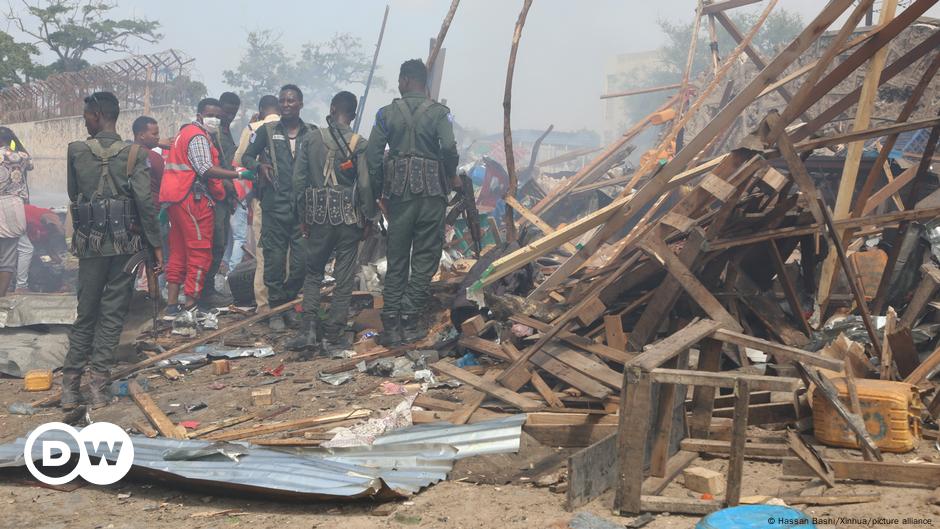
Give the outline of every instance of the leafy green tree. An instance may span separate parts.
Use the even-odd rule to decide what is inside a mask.
[[[37,48],[31,44],[17,43],[12,36],[7,33],[0,31],[0,88],[27,82],[34,74],[35,67],[32,57],[39,53]]]
[[[89,64],[83,57],[89,52],[129,52],[131,43],[136,40],[151,43],[157,43],[162,37],[158,32],[159,22],[141,18],[114,19],[107,16],[118,4],[103,0],[39,0],[34,3],[21,0],[22,10],[16,12],[11,4],[6,16],[18,30],[32,38],[32,44],[49,50],[57,58],[53,63],[37,71],[43,75],[61,72],[78,71]]]
[[[364,86],[371,64],[371,56],[364,52],[361,40],[348,34],[337,34],[326,42],[312,42],[304,44],[296,55],[286,51],[280,41],[280,36],[269,30],[259,30],[248,33],[248,45],[236,69],[224,71],[223,76],[227,84],[237,90],[249,109],[265,94],[276,94],[281,86],[290,83],[298,85],[304,93],[306,105],[304,111],[305,118],[315,120],[319,118],[319,112],[326,108],[331,97],[338,91],[345,90],[356,92],[354,85]],[[374,76],[373,85],[380,87],[385,86],[382,79]]]

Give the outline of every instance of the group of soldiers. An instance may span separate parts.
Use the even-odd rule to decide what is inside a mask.
[[[173,317],[193,311],[217,294],[210,285],[221,260],[220,244],[231,213],[226,201],[248,182],[260,206],[261,227],[259,260],[263,260],[263,281],[271,308],[293,301],[303,287],[303,310],[297,333],[286,344],[305,360],[324,350],[349,347],[346,329],[359,243],[382,214],[388,220],[387,261],[379,343],[391,347],[419,340],[427,335],[427,322],[422,318],[430,297],[429,286],[441,257],[447,194],[461,183],[456,176],[458,157],[450,110],[427,96],[427,67],[418,59],[401,64],[398,99],[378,111],[369,140],[351,130],[357,111],[357,98],[347,91],[334,95],[325,127],[302,122],[303,93],[295,84],[282,87],[274,109],[270,99],[261,101],[259,119],[248,127],[247,144],[238,148],[228,127],[238,110],[238,101],[206,99],[198,104],[196,121],[182,127],[163,157],[165,167],[157,200],[153,200],[147,143],[125,144],[115,130],[120,107],[114,94],[100,91],[85,98],[84,119],[90,138],[68,145],[68,191],[74,228],[73,251],[79,258],[78,310],[63,371],[62,408],[78,407],[82,374],[88,368],[89,404],[96,408],[110,403],[110,369],[132,295],[134,256],[150,251],[153,271],[163,273],[164,249],[158,218],[161,206],[169,218],[166,267],[168,314]],[[330,305],[321,319],[321,290],[325,268],[332,258],[335,284]],[[187,302],[180,303],[181,289]]]

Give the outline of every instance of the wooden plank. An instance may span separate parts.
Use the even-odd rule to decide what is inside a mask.
[[[789,505],[829,506],[876,502],[882,498],[881,494],[867,494],[863,495],[829,495],[825,496],[817,495],[810,495],[782,496],[781,499]]]
[[[499,344],[476,336],[469,336],[463,335],[458,340],[458,345],[479,353],[507,362],[512,361]]]
[[[902,326],[893,333],[887,336],[887,340],[890,345],[895,364],[899,377],[905,378],[911,374],[916,368],[919,362],[918,352],[914,343],[910,328]]]
[[[698,458],[698,453],[684,450],[680,450],[668,460],[664,476],[660,477],[651,476],[646,478],[643,483],[642,489],[642,493],[646,495],[658,495],[689,465]]]
[[[895,463],[866,461],[843,459],[829,459],[828,462],[832,468],[836,479],[841,480],[847,479],[894,483],[906,483],[930,486],[940,486],[940,465],[924,463]],[[783,460],[782,471],[784,476],[804,476],[813,477],[817,475],[807,465],[797,458],[787,458]]]
[[[545,234],[555,233],[555,229],[537,215],[523,205],[512,195],[506,194],[503,198],[508,206],[518,213],[529,222],[536,226]],[[560,246],[570,253],[574,253],[578,250],[573,244],[566,242]]]
[[[631,96],[677,89],[682,85],[679,84],[672,84],[668,85],[644,88],[625,91],[600,95],[600,99],[606,99]]]
[[[225,428],[253,420],[258,415],[254,414],[247,414],[236,417],[225,419],[192,431],[188,433],[187,438],[194,439]]]
[[[880,451],[868,433],[862,417],[847,410],[839,397],[839,392],[828,378],[821,371],[806,368],[799,363],[795,363],[802,375],[816,385],[816,391],[825,398],[835,411],[846,423],[848,427],[858,438],[860,446],[864,444],[870,452],[880,458]]]
[[[786,132],[782,132],[776,139],[777,146],[790,172],[790,176],[796,184],[802,193],[816,222],[820,224],[824,224],[824,218],[821,210],[815,198],[820,195],[796,149],[790,137]],[[766,118],[767,123],[771,129],[782,129],[784,125],[780,116],[773,110]]]
[[[514,392],[502,387],[491,381],[486,380],[470,373],[443,360],[431,365],[432,368],[440,373],[456,379],[470,386],[491,396],[516,407],[523,411],[533,411],[543,408],[538,402],[524,397]]]
[[[917,166],[912,166],[901,173],[867,200],[862,210],[862,216],[866,215],[872,212],[889,198],[896,194],[902,188],[913,180],[917,173]]]
[[[590,359],[577,352],[560,345],[553,344],[549,344],[544,347],[542,352],[584,375],[600,382],[610,388],[619,390],[621,383],[618,381],[622,378],[621,374],[603,364]]]
[[[602,316],[608,309],[598,297],[590,297],[579,308],[575,316],[578,322],[583,326],[588,326]]]
[[[660,218],[660,222],[671,227],[680,233],[686,233],[693,227],[696,225],[696,221],[685,216],[670,212]]]
[[[619,411],[618,442],[617,452],[620,456],[616,490],[613,507],[615,512],[624,513],[639,513],[642,509],[641,499],[647,438],[651,419],[650,414],[652,394],[652,387],[649,375],[634,367],[626,367]]]
[[[658,413],[652,425],[654,436],[651,448],[650,465],[650,477],[664,477],[669,456],[669,443],[672,432],[672,413],[663,412],[666,410],[674,410],[677,387],[674,383],[659,387],[658,404]],[[686,352],[669,361],[666,365],[677,366],[682,358],[687,361],[688,353]]]
[[[549,406],[555,408],[562,408],[565,406],[540,375],[536,372],[530,372],[530,381],[532,385]],[[508,340],[501,345],[505,353],[513,360],[521,356],[521,352]]]
[[[655,368],[650,371],[651,378],[654,382],[661,383],[692,385],[702,385],[725,388],[733,388],[737,380],[746,380],[756,391],[769,391],[792,392],[802,386],[801,380],[797,378],[782,377],[723,372],[715,373],[663,368]]]
[[[589,396],[598,399],[603,400],[611,395],[611,390],[596,380],[581,373],[543,351],[540,351],[531,358],[531,363]]]
[[[365,409],[355,409],[357,410],[338,412],[312,417],[281,422],[274,424],[262,424],[225,432],[220,432],[204,437],[205,440],[218,441],[228,441],[245,439],[278,433],[354,419],[366,418],[371,414],[371,410]]]
[[[717,329],[712,337],[717,340],[759,350],[777,356],[780,360],[789,361],[799,361],[811,365],[835,371],[843,371],[845,362],[789,346],[754,337],[726,329]]]
[[[186,439],[187,435],[184,427],[174,424],[159,407],[153,400],[140,386],[135,379],[128,382],[128,390],[132,399],[154,427],[159,431],[162,436],[172,439]]]
[[[940,118],[934,117],[871,128],[860,131],[836,134],[802,141],[794,145],[795,151],[800,152],[811,151],[825,147],[844,144],[844,143],[882,137],[920,129],[932,128],[940,124]],[[773,152],[766,152],[768,156]]]
[[[587,338],[572,333],[567,331],[560,331],[557,336],[560,340],[579,349],[592,353],[606,360],[621,364],[625,363],[636,354],[634,353],[629,353],[610,346],[593,342]],[[550,327],[550,325],[530,317],[518,314],[510,315],[510,320],[531,327],[539,332],[546,332]]]
[[[723,508],[723,503],[716,500],[704,500],[689,498],[679,498],[659,496],[651,496],[643,495],[640,499],[640,509],[644,512],[666,512],[676,514],[705,515]]]
[[[654,369],[668,360],[687,350],[704,338],[711,336],[722,324],[711,320],[701,320],[687,326],[654,344],[645,351],[628,362],[629,367],[635,366],[648,371]]]
[[[698,185],[701,189],[707,192],[716,199],[723,202],[727,201],[731,196],[735,194],[736,188],[724,180],[711,173],[706,173],[706,174]]]
[[[610,489],[615,484],[618,458],[617,447],[617,433],[612,433],[601,440],[575,453],[568,458],[568,489],[566,493],[565,509],[569,512],[588,503]]]
[[[680,447],[684,450],[702,453],[726,455],[731,453],[731,442],[722,440],[702,439],[689,438],[681,441]],[[746,457],[752,457],[777,458],[789,457],[791,454],[789,449],[785,444],[773,443],[752,443],[745,443],[744,453]]]
[[[884,46],[877,50],[868,64],[868,68],[862,87],[852,126],[853,131],[866,130],[870,125],[882,73],[888,55],[888,47]],[[850,212],[852,196],[855,190],[864,146],[863,142],[852,142],[847,145],[842,173],[832,214],[832,218],[847,218]],[[824,315],[828,303],[837,263],[842,258],[833,252],[834,246],[843,244],[842,240],[850,233],[846,231],[832,233],[833,238],[828,256],[823,263],[819,280],[817,297],[821,310]],[[885,25],[895,17],[898,0],[884,0],[881,4],[879,25]],[[872,337],[879,357],[881,353],[877,338]],[[851,284],[854,279],[846,269],[846,276]],[[863,320],[865,307],[861,307]]]
[[[141,434],[149,438],[155,438],[158,434],[157,430],[152,427],[147,421],[141,420],[137,420],[133,422],[133,427],[137,429]]]
[[[889,307],[886,313],[886,321],[883,330],[883,344],[879,378],[883,380],[894,380],[894,365],[893,352],[888,337],[897,329],[897,314],[893,307]]]
[[[751,425],[761,425],[787,423],[798,421],[797,411],[794,406],[794,402],[778,402],[754,403],[752,398],[752,403],[749,408],[748,415],[748,423]],[[712,416],[718,418],[728,418],[733,417],[733,407],[722,407],[714,409]]]
[[[412,424],[425,424],[445,421],[453,423],[454,416],[456,412],[448,411],[424,411],[412,409]],[[508,416],[508,414],[499,413],[479,408],[472,413],[470,418],[466,422],[460,424],[474,423],[483,421],[496,419]]]
[[[938,347],[913,370],[908,376],[904,378],[904,382],[911,384],[918,385],[926,381],[927,376],[940,364],[940,347]]]
[[[698,279],[691,271],[661,239],[647,238],[640,242],[638,246],[652,258],[660,262],[679,284],[708,315],[712,319],[721,323],[727,328],[738,330],[743,330],[736,320]]]
[[[732,429],[732,438],[730,442],[730,451],[727,478],[727,483],[725,500],[728,506],[734,506],[739,505],[741,489],[747,432],[750,386],[747,380],[740,379],[736,381],[734,390],[736,398]]]
[[[604,323],[607,345],[615,349],[626,351],[627,343],[627,336],[624,331],[622,317],[619,315],[604,315]]]
[[[816,450],[806,443],[798,433],[789,429],[787,431],[788,445],[789,449],[821,479],[830,487],[835,487],[835,477],[832,469]]]
[[[463,406],[456,409],[447,420],[456,425],[466,424],[470,418],[478,409],[482,404],[486,397],[485,393],[478,391],[474,391],[466,400]],[[500,371],[492,369],[483,375],[483,380],[495,381]]]
[[[931,263],[925,263],[920,269],[923,275],[922,280],[918,283],[910,302],[904,311],[899,323],[901,327],[913,328],[936,293],[940,285],[940,269]]]
[[[545,446],[560,448],[577,448],[586,447],[599,441],[605,437],[617,433],[617,424],[597,424],[588,426],[538,425],[525,426],[524,431]]]
[[[762,0],[727,0],[706,4],[702,10],[702,15],[712,15],[719,12],[760,2]]]
[[[763,70],[767,68],[767,64],[758,51],[749,43],[745,41],[744,37],[731,19],[724,11],[718,11],[712,14],[715,19],[719,22],[738,45],[744,45],[744,52],[759,69]],[[786,89],[781,86],[776,90],[786,102],[791,101],[792,97]]]
[[[716,387],[708,386],[694,386],[693,392],[691,416],[689,420],[689,429],[692,436],[704,438],[708,436],[715,400]],[[698,365],[699,372],[719,372],[723,344],[719,341],[712,339],[705,339],[700,349]]]
[[[773,264],[776,271],[777,279],[783,290],[791,311],[793,315],[801,325],[803,332],[808,336],[813,336],[813,331],[804,314],[798,295],[789,275],[787,272],[784,259],[780,252],[776,241],[771,240],[766,243],[771,255]]]

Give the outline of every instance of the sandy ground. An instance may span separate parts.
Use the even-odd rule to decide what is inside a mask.
[[[177,527],[197,528],[240,527],[290,529],[328,527],[359,528],[413,527],[422,528],[565,528],[572,514],[564,511],[564,495],[519,479],[519,473],[558,451],[524,435],[521,453],[466,460],[456,465],[450,481],[439,483],[410,498],[383,504],[370,502],[299,504],[214,495],[212,490],[190,490],[127,479],[114,486],[102,487],[85,484],[70,492],[39,488],[24,470],[0,472],[0,527],[84,528]],[[380,384],[387,379],[361,374],[345,385],[334,387],[316,380],[317,370],[340,361],[323,359],[312,362],[290,362],[283,353],[271,358],[233,360],[231,373],[217,378],[209,368],[195,369],[176,382],[164,379],[156,370],[145,374],[153,398],[173,421],[196,420],[203,425],[240,414],[292,407],[272,420],[296,419],[346,409],[365,408],[378,412],[394,407],[403,397],[383,394]],[[895,527],[940,527],[940,506],[930,505],[931,488],[879,485],[860,482],[841,482],[827,495],[881,494],[880,502],[832,507],[806,507],[805,512],[815,517],[899,518]],[[8,442],[42,423],[62,419],[61,411],[49,407],[32,416],[10,415],[6,410],[11,403],[33,401],[44,394],[25,392],[20,379],[0,378],[0,442]],[[822,494],[816,483],[804,478],[783,478],[780,466],[775,462],[747,461],[742,495],[795,495],[801,493]],[[93,414],[93,418],[129,427],[145,418],[131,400],[125,398]],[[250,389],[275,381],[276,403],[267,409],[250,406]],[[659,514],[646,528],[693,528],[698,517]],[[610,493],[581,508],[624,526],[632,519],[612,515]],[[924,441],[916,453],[886,456],[889,461],[940,460],[934,444]],[[277,347],[289,334],[271,333],[262,325],[238,339],[262,338]],[[682,486],[681,478],[669,485],[664,496],[695,497]],[[694,465],[724,471],[728,462],[721,458],[699,459]],[[434,398],[459,399],[465,389],[431,391]],[[855,451],[825,448],[824,453],[831,457],[858,457]],[[263,372],[285,362],[284,376],[275,378]],[[930,524],[903,524],[904,517],[926,518]],[[820,524],[820,527],[867,527],[856,523]],[[185,407],[202,402],[208,407],[189,413]]]

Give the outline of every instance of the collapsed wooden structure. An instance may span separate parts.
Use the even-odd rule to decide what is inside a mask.
[[[852,395],[855,376],[919,383],[927,396],[934,389],[926,380],[940,364],[940,349],[921,362],[909,334],[938,288],[937,268],[928,264],[913,296],[881,332],[873,320],[900,297],[893,289],[903,239],[919,224],[940,216],[940,205],[929,191],[928,175],[940,132],[940,117],[910,120],[940,66],[940,30],[889,63],[885,47],[937,1],[917,0],[898,12],[896,0],[883,2],[879,23],[858,36],[856,29],[874,1],[830,0],[804,30],[772,59],[764,60],[749,43],[776,3],[771,1],[752,30],[743,35],[725,14],[728,10],[754,1],[701,2],[698,15],[719,21],[739,44],[721,63],[715,53],[713,78],[695,100],[682,89],[581,169],[527,209],[516,197],[507,197],[525,225],[532,222],[544,235],[495,260],[468,290],[468,297],[484,297],[504,324],[496,336],[478,321],[465,325],[461,345],[504,364],[480,377],[443,361],[433,367],[512,407],[565,418],[567,440],[592,446],[569,462],[569,506],[578,506],[612,485],[616,490],[614,509],[624,513],[655,511],[702,513],[739,502],[742,463],[755,446],[745,449],[748,421],[788,423],[804,432],[812,421],[801,404],[812,387],[830,401],[863,447],[867,471],[848,471],[848,463],[825,462],[794,430],[778,455],[797,456],[784,469],[808,469],[827,480],[891,470],[866,431],[857,406],[843,406],[829,378],[844,377]],[[731,63],[744,54],[761,70],[735,93],[729,90],[708,124],[667,160],[650,159],[630,176],[622,193],[608,205],[555,230],[538,217],[579,186],[602,182],[610,161],[664,109],[675,108],[674,119],[663,129],[661,148],[669,145],[708,95],[719,86]],[[698,451],[730,453],[728,488],[723,500],[680,500],[657,496]],[[819,354],[819,329],[834,305],[858,314],[868,338],[865,354],[841,358]],[[894,123],[872,125],[870,117],[879,86],[908,67],[924,73]],[[708,154],[749,105],[772,90],[782,94],[787,106],[768,113],[758,128],[731,152]],[[839,195],[833,205],[823,201],[805,164],[814,149],[845,149]],[[505,315],[505,302],[488,289],[527,265],[545,271],[545,279]],[[897,175],[885,168],[899,134],[915,130],[931,131],[919,162]],[[880,236],[890,250],[879,284],[863,284],[855,260],[866,237]],[[734,391],[730,440],[715,442],[715,400],[718,387]],[[813,116],[815,103],[860,68],[865,72],[864,84]],[[845,20],[817,60],[794,70],[793,64],[841,16]],[[686,385],[694,388],[688,407],[688,435],[676,453],[673,409],[685,403]],[[764,352],[785,376],[756,375],[749,370],[748,349]],[[855,119],[849,132],[818,136],[828,121],[855,107]],[[867,174],[858,174],[865,141],[880,139],[879,155]],[[918,483],[934,483],[936,470],[906,465],[904,476]],[[750,399],[767,392],[790,392],[793,404]],[[555,268],[536,263],[551,253],[563,259]],[[786,311],[775,301],[774,287],[786,302]],[[480,404],[462,409],[464,421]],[[696,368],[689,368],[690,349],[697,357]],[[791,277],[796,261],[803,281]],[[898,211],[884,211],[889,199]],[[618,413],[617,427],[607,417]]]

